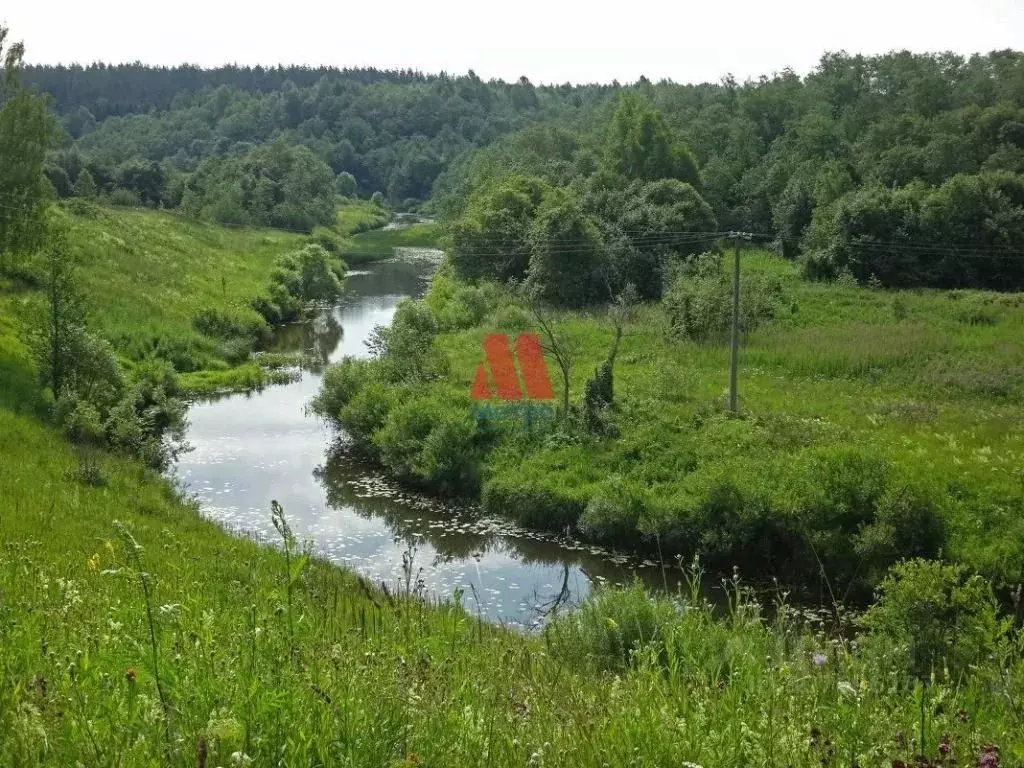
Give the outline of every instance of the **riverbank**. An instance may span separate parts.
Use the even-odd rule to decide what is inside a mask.
[[[287,495],[277,518],[278,547],[260,547],[205,520],[164,479],[131,461],[68,445],[35,415],[42,396],[5,304],[0,318],[0,765],[248,765],[499,766],[702,765],[911,764],[916,753],[945,764],[1012,765],[1024,758],[1020,711],[1024,671],[1019,637],[996,624],[982,585],[924,572],[894,594],[874,633],[853,645],[836,638],[828,623],[781,609],[766,623],[737,582],[729,583],[729,611],[716,615],[700,598],[699,584],[669,600],[654,601],[640,591],[604,593],[532,638],[478,621],[479,605],[473,592],[421,595],[414,562],[405,566],[398,586],[384,591],[305,553],[285,524],[297,518]]]
[[[1024,371],[1024,305],[1016,296],[970,291],[892,291],[802,281],[793,263],[752,251],[744,256],[744,274],[777,285],[779,295],[773,319],[745,337],[741,358],[739,416],[727,413],[728,346],[724,339],[701,343],[671,337],[664,306],[637,305],[626,320],[614,368],[614,401],[595,424],[586,424],[584,389],[614,344],[615,324],[604,310],[556,313],[546,318],[569,355],[572,418],[549,430],[481,421],[470,397],[488,333],[515,334],[538,327],[529,309],[500,288],[463,286],[447,275],[436,280],[423,305],[410,310],[390,361],[329,371],[320,411],[340,421],[392,473],[435,492],[480,494],[486,514],[505,515],[529,527],[563,530],[567,525],[592,542],[687,560],[697,553],[711,568],[744,572],[865,601],[888,567],[902,557],[942,555],[984,574],[1008,594],[1024,577],[1024,520],[1010,511],[1024,508],[1019,466],[1024,447],[1020,372]],[[557,403],[561,401],[561,372],[550,355],[547,364]]]
[[[900,646],[862,642],[856,651],[797,619],[765,624],[742,596],[734,596],[731,616],[717,619],[697,601],[685,613],[636,592],[607,596],[553,626],[543,638],[528,638],[477,622],[471,594],[456,594],[452,605],[376,590],[336,567],[230,536],[181,503],[162,480],[127,462],[104,456],[98,462],[106,483],[96,488],[77,481],[78,459],[70,448],[38,423],[0,408],[0,591],[0,764],[20,766],[90,764],[118,766],[284,764],[555,766],[772,765],[836,764],[889,765],[922,751],[943,766],[954,755],[961,765],[998,765],[978,760],[997,745],[1007,766],[1024,757],[1021,722],[1013,707],[1024,679],[1019,656],[1000,656],[1000,645],[955,683],[938,680],[925,689],[909,680]]]
[[[254,309],[253,300],[268,293],[277,260],[311,242],[322,244],[341,259],[345,251],[365,251],[367,246],[360,241],[391,221],[393,213],[364,201],[352,201],[340,209],[334,229],[317,228],[311,236],[271,229],[227,228],[159,211],[102,207],[77,201],[68,208],[69,243],[77,261],[90,319],[99,334],[111,341],[125,364],[130,366],[152,353],[170,361],[181,375],[182,388],[194,394],[254,389],[289,378],[284,360],[252,355],[269,333],[267,321]],[[363,262],[390,254],[386,238],[377,238]],[[226,321],[230,331],[210,328],[202,319],[211,313]]]

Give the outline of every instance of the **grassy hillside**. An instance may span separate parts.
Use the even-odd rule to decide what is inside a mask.
[[[310,241],[303,235],[271,229],[229,228],[198,222],[174,214],[141,209],[110,208],[75,203],[69,218],[71,247],[80,263],[79,275],[85,291],[91,323],[128,360],[137,360],[152,352],[170,359],[184,376],[183,384],[190,389],[246,388],[264,383],[268,378],[257,364],[248,360],[250,345],[208,338],[196,328],[195,318],[205,310],[215,309],[236,317],[242,324],[258,327],[266,325],[250,304],[253,298],[266,292],[276,259]],[[335,233],[343,249],[360,249],[359,238],[350,235],[386,224],[392,214],[365,201],[354,201],[339,210]]]

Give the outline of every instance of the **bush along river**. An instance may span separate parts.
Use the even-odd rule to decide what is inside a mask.
[[[348,455],[336,444],[334,431],[306,408],[319,390],[323,369],[347,356],[368,356],[366,341],[376,325],[388,325],[401,299],[421,297],[442,256],[440,250],[398,248],[394,257],[349,272],[340,303],[307,321],[275,329],[270,351],[305,353],[308,361],[294,381],[255,392],[218,396],[195,403],[190,410],[187,440],[193,449],[179,458],[176,477],[198,501],[202,514],[229,529],[268,542],[278,538],[270,519],[270,500],[280,501],[297,538],[312,542],[313,552],[391,588],[418,588],[427,596],[447,600],[460,590],[467,609],[490,620],[524,628],[537,627],[552,611],[575,605],[599,582],[629,583],[638,577],[654,588],[673,582],[678,569],[617,555],[572,540],[521,530],[507,521],[485,517],[476,506],[449,504],[401,487],[378,470]]]

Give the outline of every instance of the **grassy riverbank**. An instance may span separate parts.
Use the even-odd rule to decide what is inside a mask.
[[[531,314],[499,289],[461,287],[449,278],[438,279],[425,305],[440,333],[432,343],[436,356],[407,371],[399,357],[367,376],[340,371],[329,376],[323,410],[338,415],[392,471],[432,488],[478,491],[488,512],[511,516],[528,525],[560,530],[569,524],[594,541],[671,555],[701,555],[711,566],[769,575],[822,588],[819,559],[839,594],[866,594],[898,557],[944,555],[976,569],[1009,589],[1024,577],[1024,477],[1020,469],[1024,448],[1024,345],[1024,298],[974,291],[895,291],[802,281],[793,264],[761,252],[744,255],[744,274],[776,282],[781,292],[774,319],[743,339],[739,416],[726,412],[729,348],[724,338],[701,343],[670,339],[664,308],[656,303],[637,307],[626,321],[614,371],[615,403],[597,432],[578,421],[530,434],[514,426],[486,429],[472,417],[469,393],[488,332],[518,333],[536,326]],[[608,355],[615,329],[605,310],[555,314],[550,321],[572,358],[571,401],[580,409],[587,380]],[[406,351],[425,323],[410,316],[406,334],[394,344]],[[397,378],[403,396],[366,386],[376,377]],[[558,367],[549,355],[548,368],[559,400],[562,387]]]
[[[418,766],[665,766],[891,765],[923,752],[938,765],[1000,765],[1024,760],[1023,666],[1018,638],[996,623],[983,588],[965,581],[947,595],[936,577],[894,594],[892,614],[877,623],[880,631],[854,645],[840,641],[820,623],[784,610],[767,623],[734,582],[728,614],[715,616],[694,593],[679,595],[675,605],[634,592],[609,593],[554,624],[542,637],[525,637],[476,622],[472,594],[454,595],[452,606],[423,601],[399,584],[386,593],[360,582],[352,573],[304,556],[298,542],[282,551],[235,538],[202,519],[158,476],[128,460],[72,448],[38,418],[42,397],[11,308],[20,298],[4,285],[0,324],[0,765],[195,766],[287,765]],[[927,689],[913,680],[935,674]]]
[[[103,207],[76,202],[68,213],[69,240],[78,265],[90,319],[97,332],[112,342],[128,366],[152,353],[170,360],[181,374],[183,387],[194,392],[254,388],[273,381],[281,374],[261,366],[249,354],[268,329],[266,322],[253,308],[253,299],[266,293],[278,258],[303,246],[310,238],[300,234],[269,229],[228,228],[158,211]],[[336,227],[331,234],[339,251],[364,249],[361,239],[375,234],[371,229],[388,223],[391,212],[365,201],[352,201],[339,210]],[[235,326],[246,329],[245,338],[209,337],[196,319],[211,311],[230,317]],[[377,259],[385,246],[374,241],[372,249]]]
[[[162,481],[130,463],[106,457],[98,459],[107,484],[93,488],[76,480],[79,462],[71,449],[33,419],[0,408],[0,674],[0,764],[18,767],[44,765],[179,766],[250,764],[388,766],[665,766],[889,765],[922,751],[934,759],[949,753],[963,765],[974,765],[989,744],[1000,746],[1005,766],[1024,759],[1019,702],[1024,672],[1010,645],[996,644],[956,683],[942,679],[925,689],[907,679],[905,648],[879,640],[854,651],[796,620],[764,623],[753,607],[734,594],[732,615],[716,618],[695,599],[683,614],[640,593],[609,595],[553,627],[544,638],[526,638],[474,621],[471,595],[461,596],[471,612],[371,590],[344,570],[230,537],[177,500]]]

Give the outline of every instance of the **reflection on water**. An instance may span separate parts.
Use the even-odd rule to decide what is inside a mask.
[[[340,304],[310,321],[277,329],[269,351],[304,352],[312,361],[294,383],[271,387],[259,393],[234,394],[198,403],[191,408],[188,441],[195,449],[181,458],[176,473],[197,497],[205,515],[227,526],[273,540],[268,504],[275,498],[282,504],[298,537],[312,540],[318,554],[351,567],[370,578],[393,585],[404,579],[403,556],[415,552],[414,569],[427,591],[443,597],[463,588],[470,608],[475,593],[481,611],[492,620],[528,626],[556,606],[575,603],[598,581],[628,582],[635,574],[652,584],[662,584],[663,573],[651,563],[631,567],[627,560],[578,543],[523,531],[505,521],[487,518],[472,506],[447,504],[401,488],[348,452],[330,429],[305,409],[318,390],[325,365],[347,356],[367,356],[365,341],[376,325],[389,323],[401,298],[421,295],[437,262],[438,252],[407,251],[399,258],[351,272]]]

